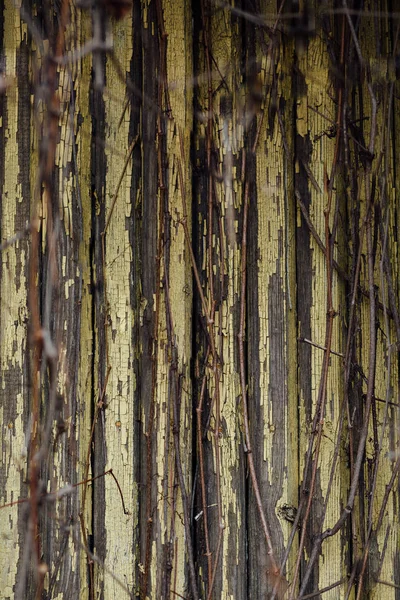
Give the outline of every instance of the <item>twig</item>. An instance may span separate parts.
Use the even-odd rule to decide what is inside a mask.
[[[379,579],[378,580],[377,578],[376,583],[381,584],[386,586],[391,587],[395,589],[400,590],[400,585],[390,582]]]
[[[102,236],[105,236],[112,216],[113,212],[118,196],[119,190],[126,172],[127,167],[129,163],[130,158],[139,138],[139,134],[137,134],[133,140],[128,150],[124,164],[113,196],[103,232],[102,231]]]
[[[299,337],[298,340],[298,341],[310,344],[311,345],[326,352],[327,350],[328,349],[324,346],[322,346],[306,338]],[[337,352],[333,350],[330,350],[330,353],[339,357],[344,357],[344,354],[342,353]]]
[[[119,485],[115,477],[112,472],[112,469],[109,470],[101,474],[89,479],[83,480],[75,484],[65,486],[54,492],[48,492],[42,493],[39,497],[40,500],[44,499],[47,501],[54,501],[62,498],[69,494],[71,494],[73,490],[83,485],[86,485],[98,479],[103,477],[108,474],[112,474],[117,484],[119,489],[120,489]],[[21,504],[26,503],[30,501],[30,497],[26,497],[0,506],[0,510],[11,507]]]
[[[45,569],[41,567],[42,559],[41,538],[39,528],[39,477],[41,461],[48,451],[48,444],[44,446],[40,444],[40,366],[44,356],[43,366],[49,360],[50,395],[49,400],[51,405],[50,414],[54,407],[57,381],[56,370],[56,354],[53,350],[49,337],[44,336],[40,318],[38,286],[37,282],[39,263],[39,230],[33,226],[30,233],[32,238],[29,277],[29,304],[31,315],[32,346],[33,348],[31,365],[32,375],[32,403],[31,407],[32,417],[32,435],[29,460],[30,494],[30,507],[28,531],[32,541],[37,571],[36,576],[37,583],[35,596],[37,600],[41,597],[44,584]],[[44,200],[47,212],[47,243],[49,254],[48,262],[49,270],[48,293],[56,279],[55,254],[55,239],[53,207],[54,191],[53,176],[58,138],[59,98],[57,94],[58,84],[56,69],[47,56],[42,58],[45,66],[46,100],[46,112],[43,126],[41,159],[39,167],[39,182],[38,190],[44,188]],[[62,54],[64,50],[64,33],[68,18],[68,0],[61,0],[61,17],[53,40],[55,52]],[[25,16],[34,36],[36,34],[34,24]],[[45,437],[49,437],[51,423],[48,418]],[[25,582],[25,565],[19,577]],[[44,301],[51,302],[51,298],[47,295]]]
[[[15,244],[16,243],[20,240],[25,238],[26,237],[31,233],[34,226],[34,224],[32,223],[28,223],[24,229],[5,241],[1,244],[0,245],[0,252],[4,251],[6,249],[10,246]]]
[[[336,582],[317,591],[309,594],[303,595],[298,597],[297,600],[308,600],[315,597],[327,592],[343,584],[346,580],[346,578],[342,578],[342,579]]]
[[[124,515],[130,515],[131,513],[126,508],[122,491],[119,483],[112,469],[111,468],[108,472],[113,478],[117,486],[121,499]]]

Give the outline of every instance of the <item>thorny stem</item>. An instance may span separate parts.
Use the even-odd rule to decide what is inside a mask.
[[[39,432],[40,394],[40,364],[43,356],[48,359],[45,342],[40,320],[38,287],[36,280],[39,266],[38,259],[40,250],[38,221],[35,217],[32,229],[29,280],[29,305],[31,313],[31,331],[33,351],[31,364],[32,374],[32,434],[29,463],[30,491],[30,500],[29,533],[34,547],[37,585],[36,590],[36,600],[41,597],[44,583],[45,571],[41,566],[42,558],[38,503],[39,497],[39,473],[41,462],[48,451],[48,444],[40,446]],[[47,55],[44,59],[46,67],[45,75],[47,87],[46,96],[46,112],[43,129],[42,142],[42,153],[39,168],[39,193],[44,187],[44,201],[47,213],[47,241],[50,283],[50,288],[56,280],[55,243],[54,221],[52,211],[53,193],[53,176],[58,138],[59,98],[57,94],[58,84],[56,66]],[[59,25],[54,40],[54,49],[56,54],[61,54],[64,49],[64,33],[69,13],[69,4],[67,0],[62,0]],[[53,354],[53,358],[49,364],[51,392],[49,399],[52,411],[55,402],[57,353]],[[28,568],[28,562],[24,562],[23,571]],[[26,576],[25,572],[20,576],[23,583]]]

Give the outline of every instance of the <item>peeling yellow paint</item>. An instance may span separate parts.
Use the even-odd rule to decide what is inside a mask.
[[[309,137],[312,143],[312,154],[308,165],[303,165],[305,169],[309,169],[308,186],[311,199],[309,210],[310,218],[325,245],[325,229],[324,208],[328,199],[319,192],[324,189],[324,178],[325,168],[329,172],[333,163],[336,138],[330,139],[322,134],[327,128],[327,119],[335,120],[337,107],[329,96],[329,60],[325,42],[318,36],[308,41],[307,49],[299,61],[299,67],[306,80],[307,94],[297,100],[297,131],[305,139]],[[326,258],[310,234],[310,247],[312,251],[312,303],[310,311],[311,335],[312,341],[321,346],[325,346],[326,324],[326,301],[327,289]],[[319,579],[317,586],[321,589],[342,578],[345,573],[345,566],[340,535],[325,540],[319,566]],[[336,433],[343,391],[343,375],[340,361],[332,356],[329,368],[326,411],[325,417],[332,423],[332,428]],[[340,515],[341,507],[347,492],[347,478],[343,471],[336,469],[323,527],[330,527],[335,523]],[[325,435],[321,444],[319,462],[321,466],[318,471],[322,497],[326,499],[336,437],[328,435],[324,424]],[[311,372],[312,418],[314,414],[321,379],[324,354],[319,348],[311,347]],[[306,450],[310,433],[303,396],[300,405],[300,430],[299,446]],[[333,306],[336,310],[345,303],[343,283],[339,282],[337,274],[333,273]],[[336,318],[333,327],[332,349],[342,349],[340,318]],[[345,593],[345,589],[339,588],[326,593],[327,598],[341,598]],[[304,467],[304,453],[300,453],[300,474]],[[330,227],[332,227],[333,211],[330,216]]]
[[[277,57],[265,53],[262,43],[257,49],[257,58],[261,66],[261,74],[269,85],[274,85],[274,76],[278,77],[277,92],[285,108],[281,114],[283,131],[276,115],[272,129],[265,114],[256,153],[258,269],[259,331],[259,350],[256,358],[260,365],[259,385],[261,393],[260,400],[265,430],[264,435],[264,464],[261,468],[267,472],[270,485],[274,485],[277,480],[276,465],[278,435],[285,471],[282,481],[281,496],[274,513],[280,518],[279,505],[297,506],[297,408],[296,371],[292,356],[296,355],[295,338],[296,334],[295,313],[291,309],[291,302],[295,302],[294,250],[293,241],[294,237],[292,214],[293,181],[291,173],[292,153],[293,149],[292,134],[290,124],[292,120],[290,68],[294,47],[285,42],[285,56],[282,48]],[[283,350],[282,358],[287,379],[280,382],[282,389],[280,402],[284,404],[283,413],[284,422],[277,431],[273,414],[275,398],[270,395],[270,376],[274,377],[272,364],[279,349],[274,329],[282,336],[281,342]],[[288,541],[291,526],[284,518],[279,519],[285,545]],[[278,302],[282,316],[282,324],[273,322],[277,315],[270,314],[270,305]],[[296,541],[287,565],[288,573],[292,571],[296,553]],[[264,13],[273,12],[273,2],[265,1],[261,4]],[[278,76],[283,72],[283,77]]]
[[[76,89],[75,110],[77,115],[80,114],[82,121],[76,138],[78,162],[79,166],[78,179],[82,208],[82,240],[79,250],[79,267],[83,282],[81,303],[80,358],[78,377],[78,405],[80,409],[79,427],[76,428],[76,442],[81,459],[77,464],[76,475],[78,481],[83,481],[85,474],[86,458],[90,441],[91,425],[91,390],[94,385],[92,370],[93,346],[92,315],[92,306],[93,298],[90,292],[91,273],[90,262],[91,220],[91,175],[90,171],[91,157],[91,121],[89,105],[89,92],[91,77],[92,57],[87,55],[79,64],[78,72],[79,84]],[[89,598],[87,557],[84,552],[80,552],[80,563],[76,567],[79,571],[81,584],[80,597],[85,600]],[[91,35],[91,17],[78,10],[76,26],[81,45]],[[92,505],[87,499],[83,514],[87,535],[92,533]],[[88,477],[93,476],[89,465]],[[81,503],[83,493],[83,489],[80,493]]]
[[[243,104],[242,88],[238,79],[240,75],[240,40],[237,29],[233,24],[229,10],[222,10],[212,13],[209,44],[212,57],[211,75],[213,91],[213,106],[208,108],[208,92],[207,73],[205,72],[199,91],[200,105],[213,113],[213,146],[218,154],[219,167],[223,175],[222,181],[216,181],[214,189],[221,215],[221,223],[214,225],[211,241],[212,248],[208,248],[210,223],[206,220],[198,225],[203,229],[203,261],[201,268],[209,276],[209,259],[211,251],[216,258],[211,265],[212,275],[215,282],[223,269],[225,277],[225,295],[215,313],[213,332],[216,347],[221,360],[218,390],[215,389],[216,380],[211,371],[207,383],[209,396],[214,398],[213,411],[207,436],[212,446],[214,476],[217,476],[217,450],[220,458],[221,513],[219,518],[217,503],[209,514],[210,541],[214,561],[219,530],[222,530],[221,557],[218,564],[218,570],[221,574],[221,582],[215,592],[221,599],[231,598],[232,580],[232,566],[239,562],[242,543],[240,533],[243,521],[241,510],[240,467],[241,445],[237,400],[240,395],[240,381],[235,357],[237,352],[237,313],[240,283],[240,248],[237,238],[238,225],[236,209],[240,210],[242,203],[242,185],[236,181],[236,165],[244,145],[244,133],[239,113]],[[206,138],[207,115],[204,114],[204,125],[200,123],[197,131],[198,141]],[[232,108],[223,115],[220,110],[225,98]],[[207,304],[211,308],[210,282],[207,284]],[[205,49],[201,46],[203,66],[206,70]],[[219,410],[216,404],[216,392],[219,397]],[[211,502],[219,502],[216,496]],[[221,86],[222,76],[225,82]]]
[[[215,179],[215,193],[220,212],[222,235],[213,228],[211,272],[216,280],[223,265],[227,293],[218,304],[212,333],[221,359],[219,388],[220,420],[215,407],[207,437],[213,449],[214,474],[218,449],[221,459],[221,523],[213,522],[224,529],[220,560],[222,600],[233,599],[231,565],[241,564],[239,533],[246,521],[236,479],[243,459],[238,402],[240,391],[237,363],[237,311],[240,292],[241,260],[240,248],[242,197],[239,162],[247,131],[239,29],[230,11],[222,8],[212,12],[211,27],[214,150],[223,177]],[[270,284],[274,278],[282,294],[282,353],[287,369],[282,447],[285,473],[275,512],[286,545],[291,528],[281,514],[285,505],[296,504],[298,480],[304,466],[304,452],[311,432],[303,392],[296,389],[296,319],[295,226],[301,227],[301,212],[292,205],[293,183],[285,157],[283,132],[276,122],[272,128],[265,115],[256,154],[256,195],[250,209],[257,211],[257,267],[259,344],[256,352],[260,367],[261,412],[265,429],[261,438],[262,470],[273,483],[276,478],[273,462],[276,436],[281,434],[271,397],[275,323],[268,304],[274,300]],[[123,513],[118,490],[112,477],[105,477],[106,566],[131,590],[139,589],[135,579],[137,556],[132,534],[138,523],[137,505],[138,483],[134,481],[135,370],[133,357],[142,351],[131,338],[136,318],[142,326],[149,298],[142,297],[138,314],[132,314],[130,281],[133,252],[127,222],[143,200],[140,188],[132,207],[129,163],[105,237],[105,267],[107,306],[107,351],[111,370],[106,391],[107,408],[102,419],[108,463],[121,485],[128,514]],[[59,290],[62,301],[71,301],[82,277],[82,297],[79,302],[80,322],[78,380],[78,413],[65,419],[68,437],[75,423],[76,481],[82,481],[90,439],[92,390],[98,391],[99,354],[93,357],[92,200],[97,218],[103,212],[99,197],[92,198],[90,88],[92,57],[58,68],[60,101],[59,139],[56,156],[61,226],[71,242],[83,226],[79,262],[72,277],[70,257],[62,256]],[[179,374],[183,376],[180,441],[185,484],[191,490],[192,404],[190,377],[192,309],[192,272],[182,224],[184,192],[189,231],[192,227],[190,150],[193,119],[192,4],[187,0],[162,0],[162,11],[167,36],[167,75],[171,113],[166,121],[165,142],[168,177],[167,204],[171,219],[169,272],[161,261],[161,278],[167,274]],[[2,503],[19,500],[21,481],[25,479],[29,440],[26,409],[28,383],[23,376],[27,335],[26,252],[20,241],[1,252],[2,272],[0,295],[0,416],[5,484],[0,491]],[[160,280],[159,327],[156,333],[157,371],[153,486],[156,492],[148,598],[160,598],[161,560],[174,523],[174,552],[172,570],[175,595],[187,596],[188,578],[182,499],[178,491],[174,515],[171,509],[175,478],[174,446],[168,401],[171,354],[167,332],[166,285]],[[307,93],[296,100],[298,137],[309,138],[314,148],[308,165],[294,164],[296,176],[307,168],[310,197],[309,217],[324,242],[325,171],[332,165],[335,140],[321,134],[336,115],[325,39],[312,36],[296,67],[303,75]],[[105,93],[107,169],[104,211],[108,216],[129,144],[131,109],[124,110],[126,86],[117,75],[111,60],[107,60],[107,89]],[[15,234],[15,206],[24,202],[18,160],[18,86],[12,84],[6,91],[7,118],[0,114],[7,159],[1,209],[1,243]],[[343,389],[342,359],[332,355],[329,371],[328,396],[318,475],[323,499],[327,493]],[[4,509],[0,523],[0,587],[5,597],[14,597],[20,553],[17,506]],[[310,235],[311,276],[311,336],[314,343],[325,346],[326,308],[326,268],[324,255]],[[274,85],[274,69],[278,76],[277,97],[284,100],[281,116],[288,131],[292,125],[290,61],[283,54],[273,58],[256,39],[256,52],[263,87]],[[383,557],[380,578],[394,585],[399,540],[396,490],[392,491],[373,552]],[[376,397],[397,400],[398,366],[394,357],[396,336],[392,322],[378,338]],[[16,54],[29,29],[19,18],[20,1],[6,0],[4,10],[4,49],[8,77],[16,77]],[[389,409],[390,422],[385,431],[372,517],[375,525],[397,453],[393,442],[399,426],[396,410]],[[315,585],[322,588],[346,575],[343,546],[348,542],[338,535],[324,542]],[[395,82],[392,62],[370,56],[377,21],[364,15],[360,25],[361,45],[374,85]],[[399,279],[396,201],[400,192],[398,182],[393,180],[394,158],[390,155],[387,188],[389,219],[388,239],[395,281]],[[349,474],[346,464],[339,464],[334,478],[324,528],[335,524],[347,495]],[[114,52],[125,73],[131,69],[132,22],[128,19],[113,24]],[[342,352],[346,300],[344,285],[335,272],[333,282],[333,303],[336,310],[332,347]],[[69,388],[67,344],[68,320],[63,316],[58,340],[58,389],[67,408]],[[92,36],[90,14],[72,7],[67,42],[82,45]],[[89,598],[86,555],[82,550],[78,556],[73,535],[68,538],[71,574],[80,571],[80,600]],[[95,591],[104,583],[104,598],[127,597],[108,571],[95,564]],[[323,363],[323,351],[311,347],[312,412],[316,405]],[[358,359],[366,373],[368,364],[369,301],[364,298],[361,311],[362,348]],[[65,459],[60,445],[55,451],[47,487],[54,490],[70,483],[59,476]],[[142,25],[158,40],[157,20],[148,18],[156,6],[148,0],[141,1]],[[39,157],[37,131],[32,130],[30,166],[33,198]],[[383,151],[386,122],[383,91],[377,117],[377,148]],[[198,230],[203,233],[203,271],[208,274],[208,217],[199,214]],[[202,115],[193,145],[199,153],[206,134],[207,114]],[[77,227],[71,216],[78,181],[83,222]],[[395,598],[395,588],[374,586],[370,598]],[[46,253],[47,206],[39,207],[43,249]],[[92,533],[92,506],[88,497],[84,513],[86,533]],[[261,0],[260,13],[276,13],[276,2]],[[385,416],[385,404],[377,401],[378,435]],[[207,105],[207,83],[199,77],[199,98]],[[372,426],[366,448],[367,462],[374,459]],[[344,597],[343,588],[333,589],[323,595],[329,600]],[[208,394],[213,397],[217,380],[209,368]],[[66,521],[61,500],[54,505],[55,518]],[[222,115],[223,98],[232,100],[232,114]],[[365,116],[371,113],[366,86],[362,89]],[[381,302],[388,303],[385,282],[376,290]],[[14,390],[7,378],[12,370],[21,375]],[[287,568],[290,575],[298,546],[294,544]],[[354,555],[361,550],[361,535],[353,539]],[[383,46],[391,36],[379,24]],[[142,433],[147,434],[146,415],[142,405]],[[366,206],[364,189],[359,203],[364,218]],[[387,352],[393,352],[391,372],[387,372]],[[361,276],[363,287],[368,287],[364,264]],[[352,523],[362,518],[356,504]],[[185,190],[181,189],[178,169],[182,168]],[[38,123],[43,119],[43,107],[36,108]],[[398,127],[400,110],[396,104],[393,109]],[[73,174],[76,149],[79,173]],[[211,301],[209,286],[205,291],[209,310]],[[54,544],[61,540],[61,529],[55,533]],[[376,281],[380,279],[378,246]],[[72,123],[71,96],[76,97]],[[44,63],[33,43],[39,66]],[[292,42],[287,38],[284,52],[289,52]],[[200,63],[204,58],[204,45],[200,43]],[[292,132],[286,131],[292,152]],[[157,216],[163,210],[159,194]],[[210,505],[210,515],[216,514],[216,504]],[[269,110],[269,103],[263,100],[260,106]],[[340,262],[340,254],[335,247],[335,259]],[[54,598],[68,600],[62,592]],[[153,294],[154,311],[159,297]],[[366,464],[365,480],[371,477]],[[69,46],[65,56],[73,57]]]
[[[389,407],[385,420],[385,399],[398,404],[398,363],[394,346],[397,335],[393,319],[385,318],[384,311],[377,309],[378,328],[375,385],[374,395],[382,401],[376,401],[376,422],[378,443],[382,442],[375,492],[373,498],[368,495],[368,502],[365,501],[366,512],[363,525],[366,532],[368,527],[368,511],[373,499],[372,524],[376,528],[383,500],[397,459],[399,426],[398,411]],[[366,17],[359,28],[361,50],[371,70],[374,92],[378,102],[376,117],[375,157],[371,167],[373,172],[381,155],[387,161],[386,201],[382,194],[383,188],[379,187],[378,200],[389,213],[387,242],[391,264],[394,288],[399,277],[397,237],[394,212],[397,198],[393,184],[396,158],[387,149],[391,142],[388,138],[388,111],[396,109],[397,101],[388,109],[391,75],[387,61],[375,57],[369,41],[378,35],[382,41],[381,52],[384,57],[390,56],[392,52],[388,22],[383,19],[377,22],[371,17]],[[396,577],[400,540],[398,523],[398,489],[395,484],[389,496],[380,529],[374,535],[369,554],[370,577],[379,579],[395,585],[399,582]],[[365,374],[369,376],[368,369],[370,337],[370,302],[364,298],[362,302],[361,315],[362,346],[359,359]],[[381,267],[383,241],[378,245],[374,276],[379,301],[388,308],[388,285],[385,274],[382,280]],[[371,415],[366,447],[366,460],[364,471],[366,486],[370,487],[372,478],[372,465],[376,459],[376,450],[374,442],[373,420]],[[373,585],[369,596],[371,600],[396,598],[398,593],[396,587]],[[372,107],[370,94],[365,81],[361,92],[363,97],[363,116],[372,115]],[[367,186],[362,182],[361,218],[365,218],[367,195]],[[361,283],[368,289],[368,268],[363,264],[361,271]],[[368,146],[372,123],[370,117],[365,123],[364,134]],[[398,136],[399,120],[394,133],[390,126],[390,136]],[[389,11],[388,2],[383,2],[382,11]],[[364,577],[364,591],[368,587],[368,576]],[[380,218],[385,222],[386,215],[384,210]],[[366,254],[366,241],[362,250]],[[366,383],[362,389],[366,393]]]
[[[108,318],[106,343],[110,370],[106,392],[107,406],[106,417],[103,421],[107,459],[106,470],[111,468],[121,487],[128,515],[123,513],[119,491],[112,477],[105,478],[105,526],[107,533],[107,546],[105,566],[130,589],[134,588],[135,557],[132,532],[137,520],[135,508],[134,456],[133,436],[134,408],[132,401],[135,384],[132,358],[134,351],[132,339],[133,315],[130,305],[130,274],[132,254],[126,222],[127,209],[130,205],[130,194],[131,164],[127,166],[114,207],[112,203],[124,164],[123,156],[127,155],[129,147],[129,107],[124,106],[126,90],[111,61],[107,59],[106,74],[107,87],[112,93],[105,96],[107,173],[105,192],[105,212],[106,220],[113,209],[105,236],[105,255],[107,259],[105,270]],[[115,55],[124,71],[129,71],[132,48],[131,24],[127,19],[114,25],[113,34]],[[122,591],[115,579],[101,569],[96,569],[98,586],[103,579],[105,597],[130,597]],[[115,425],[117,421],[121,424],[117,433]],[[125,115],[121,121],[121,115],[125,109]]]
[[[4,477],[0,491],[1,502],[8,503],[19,499],[21,494],[21,483],[26,461],[25,446],[25,434],[29,434],[22,418],[28,385],[24,375],[26,336],[26,324],[21,322],[21,317],[26,314],[26,296],[27,284],[25,276],[25,270],[27,258],[25,249],[16,245],[11,245],[0,253],[2,268],[0,295],[0,371],[1,375],[0,400],[4,411],[6,407],[15,417],[12,429],[1,426],[2,465]],[[6,90],[7,110],[7,129],[4,133],[7,162],[4,172],[4,183],[0,215],[2,243],[16,235],[15,222],[15,199],[22,196],[18,158],[18,86],[12,85]],[[0,536],[2,548],[0,555],[0,587],[11,599],[17,580],[17,568],[21,549],[19,545],[22,541],[18,532],[18,505],[3,510],[0,520]],[[7,68],[7,74],[12,77],[16,77],[16,55],[26,33],[26,26],[21,23],[18,10],[11,0],[4,2],[4,46]],[[7,377],[11,370],[15,372],[15,376],[11,379]],[[15,275],[19,272],[18,284]]]

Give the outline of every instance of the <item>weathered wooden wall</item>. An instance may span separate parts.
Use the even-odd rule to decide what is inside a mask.
[[[144,0],[125,5],[124,19],[111,17],[112,1],[84,9],[67,0],[56,2],[0,2],[0,440],[0,597],[5,599],[222,598],[400,598],[399,521],[399,382],[398,351],[400,340],[398,243],[399,203],[397,146],[399,142],[398,27],[389,2],[320,2]]]

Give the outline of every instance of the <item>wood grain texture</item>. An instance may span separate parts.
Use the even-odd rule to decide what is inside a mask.
[[[172,599],[347,598],[397,598],[400,583],[398,539],[399,403],[399,200],[397,156],[400,121],[397,74],[398,34],[390,3],[365,2],[362,9],[350,0],[351,16],[332,2],[310,2],[149,0],[131,3],[124,19],[107,18],[103,4],[81,8],[68,0],[17,4],[4,0],[0,10],[0,468],[0,594],[2,598],[107,600],[111,598]],[[271,549],[285,581],[275,575]],[[268,541],[262,522],[262,511],[271,535]],[[251,462],[260,493],[258,503]]]
[[[15,245],[11,245],[2,252],[0,266],[0,362],[1,378],[0,389],[2,457],[0,475],[1,503],[10,503],[27,494],[26,478],[27,474],[26,463],[30,438],[29,411],[29,367],[26,328],[28,317],[27,296],[29,253],[28,242],[25,237]],[[2,97],[1,158],[1,243],[15,236],[16,232],[24,229],[29,221],[31,194],[28,161],[30,147],[30,109],[27,103],[27,85],[20,87],[14,83]],[[5,598],[12,598],[18,579],[18,573],[25,558],[23,542],[25,533],[27,514],[25,506],[14,506],[4,510],[0,523],[3,548],[0,559],[0,567],[2,575],[2,592]],[[21,22],[13,5],[10,1],[4,6],[1,25],[3,47],[7,49],[7,71],[14,81],[26,82],[28,64],[27,29]],[[19,136],[23,122],[23,135]]]
[[[241,430],[240,387],[237,333],[239,328],[241,227],[244,185],[241,179],[241,162],[244,158],[245,133],[241,54],[241,22],[229,9],[216,11],[211,2],[202,2],[197,14],[196,75],[198,79],[195,99],[198,121],[196,134],[194,219],[195,237],[198,241],[198,267],[203,285],[208,315],[199,307],[196,335],[197,344],[202,339],[203,351],[197,358],[197,404],[202,385],[202,377],[206,378],[206,400],[202,418],[203,427],[201,443],[204,451],[205,480],[207,484],[207,512],[212,568],[212,579],[207,557],[199,554],[199,563],[208,575],[207,594],[213,584],[213,597],[227,598],[244,597],[246,586],[246,568],[241,559],[245,552],[246,515],[243,502],[245,492],[243,443]],[[199,514],[198,535],[204,548],[205,525],[200,491],[202,475],[197,467],[195,513]],[[209,342],[203,336],[205,327],[213,341]],[[208,329],[207,320],[211,314],[213,322]],[[215,349],[214,357],[210,351],[210,343]]]
[[[299,446],[300,450],[299,461],[300,479],[306,478],[306,503],[310,493],[313,497],[306,532],[303,569],[307,567],[307,558],[312,553],[315,537],[321,530],[332,525],[339,516],[347,484],[346,477],[335,460],[335,452],[342,405],[343,385],[342,365],[338,356],[332,355],[326,365],[327,379],[324,385],[325,353],[320,349],[327,346],[339,353],[344,351],[342,332],[346,317],[344,283],[334,271],[332,275],[332,306],[336,314],[329,339],[329,302],[328,297],[329,275],[326,255],[319,247],[298,207],[297,253],[298,309],[298,338],[309,340],[321,348],[302,342],[298,346],[299,368]],[[335,20],[318,12],[316,3],[311,9],[315,14],[315,26],[321,35],[310,36],[302,49],[297,39],[298,64],[296,113],[295,186],[318,235],[326,248],[326,235],[325,212],[328,208],[329,197],[326,179],[333,173],[337,136],[327,135],[326,131],[336,121],[339,108],[339,96],[334,97],[334,75],[340,68],[340,36],[342,19]],[[304,593],[326,587],[342,578],[345,567],[345,547],[338,536],[327,540],[315,565]],[[329,215],[329,231],[335,230],[334,260],[343,260],[343,237],[340,218],[341,202],[339,195],[334,194]],[[320,427],[323,427],[323,439],[316,462],[306,472],[308,440],[312,435],[316,441]],[[337,39],[333,65],[328,39]],[[337,598],[341,592],[336,588],[326,593],[327,598]],[[340,187],[340,170],[335,166],[335,185]],[[320,402],[322,412],[316,426],[314,420]],[[317,440],[314,445],[313,457],[317,446]]]
[[[297,375],[292,356],[296,356],[296,283],[293,277],[296,249],[293,192],[293,170],[294,152],[292,126],[293,116],[291,67],[294,45],[279,34],[261,30],[248,24],[248,111],[253,107],[256,81],[261,85],[260,95],[261,105],[256,105],[249,133],[250,147],[256,148],[253,156],[249,151],[248,165],[250,182],[248,288],[248,335],[249,403],[253,449],[258,477],[265,510],[271,529],[273,546],[279,561],[283,560],[284,553],[298,501],[297,492]],[[264,539],[259,526],[259,515],[251,488],[249,494],[249,598],[260,598],[267,590],[271,592],[275,584],[271,571]],[[259,5],[262,13],[269,14],[275,10],[275,2],[265,2]]]

